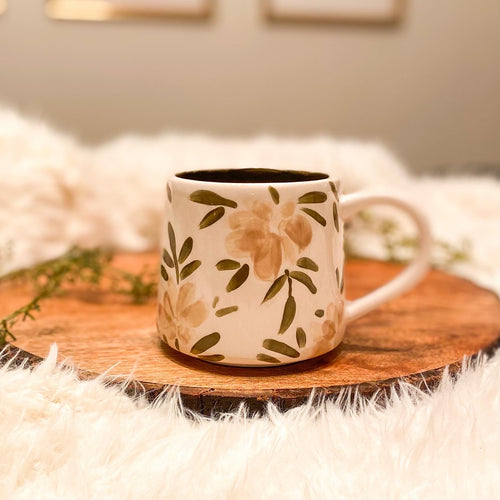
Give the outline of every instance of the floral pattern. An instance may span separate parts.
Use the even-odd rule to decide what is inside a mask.
[[[308,329],[312,334],[312,342],[303,328],[299,326],[296,330],[296,335],[295,339],[297,347],[291,345],[283,342],[272,339],[264,339],[262,346],[269,351],[290,358],[301,358],[306,359],[318,356],[331,350],[335,344],[335,339],[340,330],[343,319],[344,307],[344,302],[340,300],[335,303],[331,302],[326,308],[326,312],[322,309],[316,310],[316,316],[325,318],[322,322],[315,321],[311,322]],[[262,362],[273,364],[279,364],[283,362],[274,356],[266,353],[258,353],[256,359]]]
[[[193,237],[189,237],[185,239],[180,249],[177,248],[177,239],[172,223],[168,222],[167,229],[170,251],[163,247],[160,276],[166,284],[166,288],[159,301],[157,317],[157,328],[161,337],[166,343],[180,351],[188,350],[193,337],[199,337],[199,327],[204,323],[208,316],[208,307],[204,300],[197,297],[195,283],[184,281],[198,270],[203,263],[196,259],[185,264],[192,252],[194,243]],[[191,347],[189,352],[199,358],[216,362],[224,361],[224,355],[215,353],[209,354],[203,354],[218,343],[221,337],[219,332],[213,332],[198,339]],[[222,316],[237,311],[237,305],[216,311],[216,315]],[[213,306],[217,305],[215,300]]]
[[[335,337],[339,331],[343,319],[344,305],[343,301],[339,301],[336,303],[331,303],[327,306],[323,322],[319,323],[314,321],[312,328],[315,334],[314,345],[311,350],[307,352],[307,355],[311,357],[324,353],[330,350],[334,342]]]
[[[343,318],[344,307],[344,303],[340,300],[337,304],[331,303],[328,306],[326,310],[325,319],[321,326],[321,329],[325,337],[332,338],[336,335]]]
[[[305,192],[293,200],[282,198],[277,188],[268,185],[269,199],[248,199],[241,204],[212,191],[200,189],[189,194],[190,202],[206,207],[200,215],[197,231],[208,231],[222,220],[227,230],[223,238],[225,252],[215,264],[217,270],[228,274],[224,292],[231,294],[249,281],[268,283],[261,297],[256,297],[256,307],[272,301],[270,324],[275,323],[274,334],[261,342],[262,352],[256,351],[255,360],[268,364],[280,364],[316,356],[329,351],[333,346],[341,328],[344,305],[342,298],[343,280],[339,268],[334,268],[339,296],[324,309],[312,310],[310,320],[297,312],[304,297],[301,287],[313,296],[319,291],[315,283],[320,278],[320,266],[311,246],[314,228],[330,226],[339,233],[338,193],[336,186],[330,182],[333,198],[322,191]],[[223,295],[221,304],[219,295],[210,299],[211,309],[199,294],[191,277],[203,265],[199,259],[189,260],[196,241],[196,235],[188,236],[179,248],[173,225],[168,222],[169,249],[163,247],[163,257],[160,271],[165,285],[158,308],[158,328],[163,339],[178,350],[208,361],[221,362],[226,357],[211,350],[224,336],[224,317],[240,314],[241,307],[230,298],[238,295]],[[172,203],[172,191],[168,185],[168,198]],[[208,332],[205,323],[213,326]],[[316,303],[312,298],[308,306]],[[221,319],[213,323],[214,317]]]
[[[255,276],[259,279],[265,281],[271,281],[277,277],[283,262],[295,263],[300,252],[308,247],[312,239],[312,229],[308,219],[296,211],[296,203],[288,202],[279,207],[265,201],[253,200],[248,209],[233,212],[229,217],[229,225],[231,230],[226,239],[225,244],[229,255],[236,258],[247,257],[251,259]]]
[[[196,287],[194,283],[189,282],[182,284],[179,288],[171,279],[167,284],[166,290],[158,306],[158,329],[164,341],[171,345],[175,345],[176,347],[189,345],[195,334],[195,329],[201,325],[206,319],[208,315],[208,308],[206,304],[202,299],[196,298]]]

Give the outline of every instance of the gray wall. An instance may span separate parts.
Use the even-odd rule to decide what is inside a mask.
[[[27,112],[37,114],[88,142],[98,142],[127,131],[151,133],[167,129],[241,135],[268,132],[303,135],[324,132],[341,136],[381,139],[416,170],[438,165],[477,162],[500,163],[500,0],[408,0],[405,21],[397,28],[354,27],[319,25],[269,24],[262,17],[258,0],[218,0],[215,16],[209,22],[131,22],[111,24],[51,21],[43,15],[43,0],[9,0],[10,8],[0,19],[0,100]]]

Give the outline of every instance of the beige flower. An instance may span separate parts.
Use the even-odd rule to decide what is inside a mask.
[[[194,284],[189,282],[178,287],[171,281],[169,281],[161,302],[158,306],[158,329],[162,338],[170,345],[175,345],[176,340],[183,346],[190,344],[193,329],[199,326],[204,322],[208,315],[208,308],[202,299],[195,300],[196,292],[196,288]]]
[[[336,303],[330,303],[326,310],[324,319],[322,323],[314,322],[313,326],[313,330],[316,334],[314,340],[314,346],[306,355],[311,357],[323,354],[331,350],[333,346],[336,335],[339,331],[342,323],[344,310],[344,305],[343,301],[339,301]]]
[[[296,210],[296,203],[288,202],[278,207],[269,203],[256,200],[251,203],[250,209],[233,212],[229,218],[230,232],[226,239],[226,249],[230,255],[237,258],[244,257],[251,257],[255,274],[260,280],[269,281],[275,279],[279,272],[283,259],[291,263],[295,264],[298,254],[310,244],[312,237],[312,231],[311,226],[307,219]]]
[[[337,332],[343,319],[344,305],[344,301],[340,301],[336,303],[338,304],[330,303],[327,308],[324,321],[321,328],[324,336],[329,338],[333,338]]]

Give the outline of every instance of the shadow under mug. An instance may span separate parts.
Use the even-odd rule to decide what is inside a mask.
[[[392,195],[360,193],[341,195],[340,182],[324,173],[250,168],[246,169],[203,170],[178,173],[168,180],[164,227],[162,234],[162,260],[159,285],[157,326],[161,339],[171,347],[187,355],[215,363],[239,366],[267,366],[288,364],[319,356],[335,348],[343,339],[346,325],[380,305],[415,286],[427,271],[431,247],[431,237],[426,219],[412,204]],[[343,242],[344,220],[373,203],[391,205],[403,210],[414,220],[419,232],[419,251],[411,264],[390,282],[357,300],[346,301],[344,291],[344,261]]]

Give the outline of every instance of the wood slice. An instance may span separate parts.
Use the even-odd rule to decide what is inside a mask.
[[[47,356],[51,343],[58,343],[60,361],[77,367],[82,378],[92,378],[105,372],[117,383],[132,375],[140,384],[129,384],[127,391],[134,394],[143,391],[151,401],[168,386],[177,385],[186,408],[205,414],[212,414],[232,410],[244,401],[251,412],[261,412],[270,400],[284,410],[305,402],[314,388],[316,394],[333,398],[347,387],[355,388],[360,395],[386,394],[397,378],[431,389],[437,384],[445,366],[449,365],[452,374],[459,370],[464,356],[472,356],[481,351],[492,351],[500,342],[500,302],[494,294],[462,279],[432,270],[422,283],[411,292],[381,307],[350,325],[343,343],[337,349],[321,357],[282,367],[242,368],[215,365],[180,354],[159,342],[155,325],[156,305],[154,299],[144,305],[132,305],[127,297],[119,296],[100,290],[70,290],[62,296],[45,300],[35,320],[18,323],[14,330],[17,340],[8,345],[4,359],[15,357],[14,365],[26,360],[31,366]],[[387,281],[401,270],[400,266],[381,262],[360,260],[347,262],[346,270],[347,296],[351,299],[362,295]],[[0,318],[27,302],[31,297],[30,287],[5,284],[0,289]],[[136,272],[147,265],[157,269],[158,254],[120,254],[115,260],[115,265]]]

